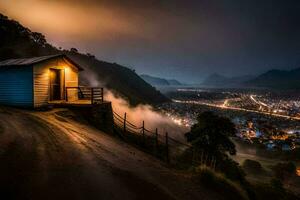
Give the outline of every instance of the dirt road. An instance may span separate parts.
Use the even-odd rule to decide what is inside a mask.
[[[0,185],[1,195],[5,195],[7,199],[120,199],[124,200],[129,199],[213,199],[218,198],[192,182],[190,178],[169,169],[156,159],[134,148],[129,145],[90,126],[82,120],[78,120],[70,111],[63,109],[57,109],[50,111],[39,112],[0,107]]]

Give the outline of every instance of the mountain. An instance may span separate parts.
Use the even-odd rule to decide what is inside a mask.
[[[276,70],[274,69],[262,74],[257,77],[246,82],[245,83],[246,86],[251,87],[260,87],[264,88],[281,89],[300,89],[300,68],[297,68],[289,71],[283,70]]]
[[[178,81],[174,79],[166,79],[152,76],[143,74],[139,76],[141,77],[141,78],[150,84],[154,86],[169,86],[184,85]]]
[[[13,58],[21,58],[57,54],[65,54],[71,57],[79,63],[86,70],[85,73],[92,73],[85,76],[81,76],[81,82],[86,83],[90,82],[90,75],[92,75],[106,87],[129,101],[131,105],[136,105],[140,103],[158,104],[169,101],[169,100],[152,86],[139,77],[134,70],[128,68],[115,63],[111,63],[99,60],[89,53],[85,54],[79,53],[76,48],[71,48],[71,50],[66,50],[58,49],[47,42],[44,35],[40,33],[33,32],[16,21],[10,19],[0,13],[0,60],[3,60]]]
[[[132,105],[135,105],[141,103],[156,104],[169,101],[168,99],[152,86],[139,77],[133,70],[115,63],[111,63],[103,61],[100,61],[96,59],[92,59],[88,56],[82,54],[78,54],[70,52],[67,55],[69,56],[87,70],[82,73],[85,73],[91,71],[96,72],[97,79],[108,88],[116,92],[120,95],[127,98]],[[89,76],[88,73],[87,76],[87,80]]]
[[[178,85],[182,85],[184,84],[175,79],[171,79],[169,80],[168,81],[170,85],[175,85],[173,86]]]
[[[165,79],[151,76],[142,74],[142,75],[139,76],[148,83],[154,86],[166,86],[170,85],[168,81]]]
[[[201,85],[211,87],[242,87],[244,82],[252,79],[253,77],[254,76],[247,75],[243,76],[231,77],[226,77],[222,75],[215,73],[207,77],[201,84]]]

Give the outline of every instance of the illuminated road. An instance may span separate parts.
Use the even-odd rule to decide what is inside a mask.
[[[255,99],[254,95],[250,95],[250,99],[260,106],[265,107],[269,109],[271,108],[266,104],[262,102]]]
[[[273,113],[268,112],[264,112],[255,110],[251,110],[247,109],[234,107],[226,106],[225,103],[221,105],[208,103],[197,101],[184,101],[180,100],[172,99],[173,102],[185,104],[195,104],[202,105],[219,108],[222,109],[233,110],[249,112],[253,113],[257,113],[271,116],[283,118],[287,119],[300,120],[300,117],[293,117],[285,115]]]

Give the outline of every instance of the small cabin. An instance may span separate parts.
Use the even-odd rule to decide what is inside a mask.
[[[103,101],[103,90],[95,88],[87,88],[79,87],[79,72],[84,69],[66,55],[51,55],[47,56],[19,59],[13,59],[5,60],[0,62],[0,104],[6,105],[37,108],[47,106],[51,104],[78,102],[82,100],[80,103],[91,104],[102,98]]]

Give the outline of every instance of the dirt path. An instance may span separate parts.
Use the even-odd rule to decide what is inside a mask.
[[[202,190],[187,177],[167,169],[163,164],[152,157],[96,129],[81,121],[76,120],[72,113],[63,109],[44,112],[36,112],[0,107],[0,187],[1,193],[13,199],[125,199],[214,199],[208,191]]]

